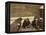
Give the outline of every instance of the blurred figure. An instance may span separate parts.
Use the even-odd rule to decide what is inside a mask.
[[[32,20],[32,24],[33,28],[38,29],[38,23],[39,23],[37,18],[35,17],[33,21]]]
[[[39,22],[39,26],[42,30],[43,28],[43,18],[40,17]]]
[[[30,22],[28,18],[24,20],[23,25],[22,27],[25,28],[30,24]]]
[[[16,20],[17,24],[17,30],[18,32],[21,26],[21,24],[22,18],[19,18]]]
[[[14,21],[16,22],[13,22],[10,26],[10,32],[15,32],[19,31],[19,30],[21,26],[21,22],[22,18],[19,18]]]

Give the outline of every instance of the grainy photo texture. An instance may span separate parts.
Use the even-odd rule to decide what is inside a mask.
[[[44,11],[45,10],[45,7],[43,3],[26,3],[26,2],[25,3],[24,2],[11,2],[11,3],[8,3],[6,5],[7,12],[9,15],[7,15],[8,17],[7,19],[8,19],[8,23],[7,24],[9,24],[6,26],[7,27],[7,29],[9,32],[40,32],[40,31],[44,31],[45,30],[45,23],[44,22],[45,22],[45,15],[44,16],[45,12]],[[9,16],[9,15],[11,15]],[[9,12],[9,13],[8,12]]]

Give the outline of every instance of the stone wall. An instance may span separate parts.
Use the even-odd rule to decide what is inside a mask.
[[[36,5],[28,4],[11,4],[10,7],[10,16],[13,17],[20,17],[31,16],[35,16],[39,17],[40,16],[40,12],[39,8],[40,10],[40,5]]]

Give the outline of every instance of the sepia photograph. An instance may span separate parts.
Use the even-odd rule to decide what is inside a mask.
[[[6,29],[7,27],[6,31],[9,32],[41,32],[45,31],[45,4],[43,3],[33,3],[21,2],[7,2],[6,5],[6,13],[7,11],[6,20]]]

